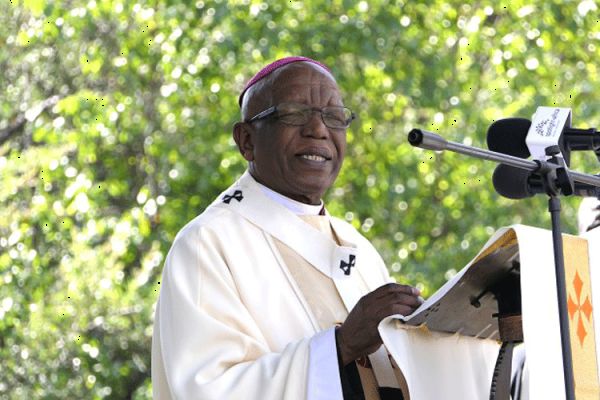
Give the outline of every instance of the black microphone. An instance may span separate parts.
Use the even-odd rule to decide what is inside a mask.
[[[490,150],[523,158],[528,158],[530,153],[525,141],[531,124],[530,120],[523,118],[507,118],[498,120],[492,123],[488,129],[487,134],[487,145]]]
[[[534,196],[536,194],[545,193],[545,191],[541,175],[523,169],[510,166],[503,164],[499,164],[494,171],[493,176],[493,185],[498,194],[511,199],[520,199]],[[578,182],[574,182],[574,195],[588,197],[596,197],[600,196],[600,188]]]
[[[531,121],[523,118],[508,118],[496,121],[488,127],[487,138],[487,143],[490,150],[523,158],[529,157],[530,153],[526,143],[526,138],[531,125]],[[595,152],[600,161],[600,133],[595,128],[581,129],[567,127],[562,130],[559,142],[559,146],[567,164],[570,165],[570,151],[578,151],[591,150]]]

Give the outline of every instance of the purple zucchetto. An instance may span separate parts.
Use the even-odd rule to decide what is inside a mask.
[[[276,70],[288,64],[296,62],[309,62],[318,65],[322,67],[326,70],[331,73],[330,69],[323,64],[315,60],[306,57],[298,56],[291,56],[289,57],[281,58],[269,64],[262,69],[248,81],[241,93],[239,97],[238,102],[241,108],[243,97],[247,90],[259,81],[267,76]]]

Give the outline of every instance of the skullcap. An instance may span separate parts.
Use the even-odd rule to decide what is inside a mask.
[[[289,57],[281,58],[269,64],[263,68],[255,75],[248,81],[241,93],[238,100],[240,106],[241,108],[243,97],[247,90],[255,84],[276,70],[288,64],[296,62],[309,62],[318,65],[322,67],[329,72],[331,72],[328,67],[321,63],[315,60],[306,57],[298,56],[291,56]]]

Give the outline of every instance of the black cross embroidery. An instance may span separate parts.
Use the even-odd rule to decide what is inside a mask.
[[[340,261],[340,268],[344,273],[346,275],[350,275],[351,271],[351,268],[355,266],[355,260],[356,256],[352,254],[350,254],[349,256],[349,260],[350,261],[346,262],[343,260]]]
[[[234,195],[225,195],[223,198],[223,202],[227,204],[229,204],[230,203],[232,199],[236,199],[239,203],[243,199],[242,192],[241,190],[237,190],[232,194]]]

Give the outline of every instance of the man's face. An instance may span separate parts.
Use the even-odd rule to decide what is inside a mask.
[[[255,179],[266,186],[288,197],[308,204],[318,204],[323,194],[334,182],[342,165],[346,146],[346,129],[330,129],[324,124],[319,112],[313,112],[308,122],[302,126],[287,125],[273,117],[253,122],[249,130],[252,148],[246,151],[241,149],[242,153],[250,163],[249,169]],[[272,84],[268,86],[252,100],[255,105],[249,104],[247,117],[251,117],[271,106],[275,106],[283,102],[298,103],[319,109],[326,106],[343,106],[340,92],[333,78],[321,68],[313,64],[301,62],[288,65],[275,72]]]

